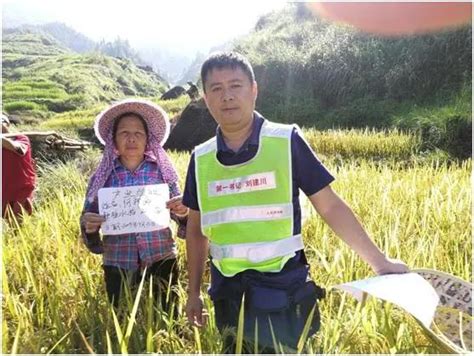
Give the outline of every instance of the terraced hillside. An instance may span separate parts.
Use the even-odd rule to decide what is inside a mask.
[[[2,70],[3,82],[3,111],[12,114],[19,114],[27,118],[45,118],[54,113],[86,108],[92,105],[102,102],[107,102],[129,96],[142,96],[147,97],[158,96],[166,90],[167,84],[160,76],[152,71],[138,67],[128,59],[115,58],[96,53],[82,54],[77,54],[62,46],[52,37],[46,34],[35,33],[26,31],[14,31],[3,35],[3,66]]]

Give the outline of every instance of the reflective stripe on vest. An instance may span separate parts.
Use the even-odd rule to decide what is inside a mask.
[[[195,152],[197,192],[201,215],[201,225],[204,235],[208,237],[211,243],[211,254],[215,266],[227,277],[248,269],[253,269],[264,272],[276,272],[281,270],[288,259],[294,256],[295,249],[282,242],[280,246],[289,247],[285,252],[281,249],[269,249],[268,253],[259,253],[263,258],[250,258],[245,249],[258,244],[272,244],[277,241],[296,241],[298,237],[293,238],[293,226],[291,136],[294,126],[272,123],[265,120],[260,133],[258,153],[251,159],[241,164],[230,166],[224,166],[217,159],[217,144],[214,138],[196,147]],[[236,254],[225,254],[230,251],[241,251]],[[302,244],[297,244],[298,249],[302,249]],[[233,246],[229,251],[226,246]]]
[[[229,208],[219,210],[208,213],[203,213],[201,221],[203,227],[220,224],[234,222],[257,221],[262,221],[275,220],[285,218],[292,218],[293,212],[293,204],[288,204],[264,205]]]
[[[275,257],[289,255],[287,254],[301,250],[304,246],[301,234],[275,241],[258,243],[252,243],[232,245],[225,245],[221,246],[211,243],[210,246],[210,252],[212,257],[217,260],[221,260],[225,258],[239,258],[246,259],[252,262],[258,263]]]

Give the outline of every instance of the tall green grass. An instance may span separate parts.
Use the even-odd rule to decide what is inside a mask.
[[[183,314],[186,296],[187,279],[185,269],[184,241],[178,240],[181,274],[178,290],[178,310],[182,313],[173,321],[168,314],[151,303],[154,291],[145,283],[143,287],[128,293],[120,310],[115,315],[107,304],[100,257],[89,253],[80,241],[78,221],[83,202],[86,182],[101,155],[97,150],[91,150],[74,161],[40,167],[39,189],[34,214],[25,218],[21,226],[3,223],[3,240],[2,299],[3,319],[2,352],[7,353],[196,353],[219,353],[222,345],[213,317],[212,303],[204,291],[209,282],[209,273],[205,273],[203,290],[206,308],[210,311],[210,321],[207,327],[200,329],[189,327]],[[327,146],[325,164],[336,177],[333,188],[349,203],[380,248],[392,257],[399,257],[413,267],[435,268],[471,281],[472,244],[471,237],[471,190],[470,185],[471,159],[457,164],[412,159],[409,164],[400,168],[397,150],[406,155],[417,142],[398,138],[399,133],[358,133],[380,148],[372,150],[362,147],[364,140],[354,139],[355,132],[334,132],[325,137],[309,130],[306,134],[309,141],[322,150]],[[439,349],[432,345],[412,318],[398,308],[371,298],[363,305],[341,292],[332,291],[320,304],[322,327],[316,336],[301,342],[299,349],[309,353],[439,353]],[[312,276],[319,284],[325,287],[374,275],[369,267],[340,241],[305,203],[303,233]],[[182,187],[189,158],[189,154],[172,152],[171,156],[178,170]],[[360,153],[357,160],[332,158],[331,153],[346,148]],[[383,148],[387,147],[383,164],[370,157]],[[400,145],[388,144],[391,138]]]

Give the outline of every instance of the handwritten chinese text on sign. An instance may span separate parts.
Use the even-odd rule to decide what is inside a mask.
[[[150,185],[123,187],[103,188],[98,191],[99,213],[107,219],[102,225],[102,233],[105,235],[113,235],[144,232],[158,230],[165,228],[169,226],[170,216],[169,211],[164,204],[169,200],[169,188],[167,184]]]

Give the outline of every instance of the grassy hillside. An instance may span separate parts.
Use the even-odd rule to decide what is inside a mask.
[[[167,84],[155,73],[141,69],[134,64],[130,60],[114,58],[98,54],[76,54],[59,45],[53,38],[47,35],[22,31],[5,34],[3,40],[3,66],[2,70],[3,80],[3,110],[10,114],[13,113],[28,117],[44,118],[54,113],[86,108],[97,103],[120,99],[127,96],[158,96],[165,91]]]
[[[377,128],[398,127],[426,132],[427,128],[440,134],[443,138],[431,144],[443,149],[453,149],[453,145],[462,145],[464,150],[457,153],[459,157],[470,157],[471,136],[461,134],[450,138],[448,130],[453,129],[455,133],[471,132],[471,64],[472,30],[468,27],[455,31],[393,39],[386,39],[359,33],[350,27],[328,22],[313,16],[305,7],[304,3],[297,3],[261,18],[252,33],[236,43],[235,49],[247,55],[254,67],[259,87],[258,109],[272,119],[283,122],[294,122],[323,129],[336,127],[357,128],[369,126]],[[424,134],[427,146],[433,136]]]

